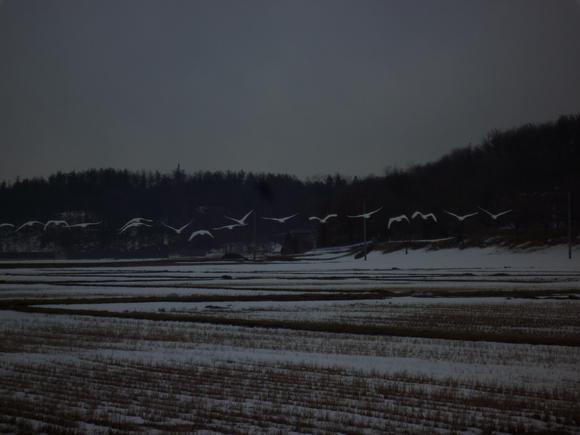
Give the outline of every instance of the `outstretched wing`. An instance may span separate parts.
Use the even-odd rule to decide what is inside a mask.
[[[180,233],[189,226],[192,222],[191,220],[190,222],[189,222],[178,229],[177,232]]]
[[[250,215],[254,210],[249,211],[242,219],[239,220],[242,222],[238,222],[241,224],[245,222],[245,221]]]
[[[493,218],[494,218],[494,215],[489,211],[481,207],[478,207],[478,208],[489,216]]]
[[[460,220],[461,218],[460,216],[454,213],[450,212],[446,210],[444,210],[445,213],[451,216],[456,218],[456,219]]]
[[[16,231],[19,231],[24,228],[29,226],[38,225],[43,225],[43,223],[39,221],[28,221],[20,226]]]
[[[247,224],[243,225],[238,224],[234,224],[232,225],[228,225],[212,228],[212,230],[216,230],[216,231],[228,229],[226,230],[232,230],[233,228],[247,226]]]
[[[142,224],[138,222],[133,222],[121,228],[119,232],[120,234],[128,230],[128,229],[144,225],[146,225],[147,224]]]
[[[165,226],[165,227],[170,229],[177,233],[178,232],[180,231],[176,228],[166,224],[162,222],[162,225]]]
[[[240,222],[240,220],[230,217],[226,215],[224,215],[225,218],[230,220],[239,224]]]
[[[85,228],[90,226],[94,226],[102,224],[102,221],[98,221],[100,222],[92,222],[84,223],[80,224],[82,228]]]
[[[197,230],[192,233],[188,239],[188,241],[190,241],[194,238],[198,236],[206,235],[212,238],[214,238],[214,237],[209,231],[205,230]]]
[[[510,210],[507,210],[499,213],[495,215],[495,217],[496,219],[502,216],[511,212],[512,212],[511,208]]]
[[[192,232],[188,239],[188,241],[190,241],[196,237],[201,235],[202,234],[201,231],[195,231],[193,232]]]

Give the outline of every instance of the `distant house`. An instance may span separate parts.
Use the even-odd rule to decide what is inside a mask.
[[[317,248],[317,232],[310,230],[292,230],[287,233],[282,244],[281,254],[285,255],[301,253]]]

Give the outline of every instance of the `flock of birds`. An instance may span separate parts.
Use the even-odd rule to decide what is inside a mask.
[[[0,229],[5,228],[15,228],[15,232],[20,231],[25,228],[29,228],[37,226],[42,226],[44,231],[51,227],[78,228],[83,229],[92,226],[99,225],[103,222],[92,222],[80,223],[69,225],[66,221],[62,220],[50,220],[45,223],[36,220],[32,220],[24,223],[17,228],[14,224],[8,223],[0,223]]]
[[[16,233],[26,228],[41,226],[45,232],[50,228],[84,229],[102,224],[104,222],[86,222],[69,225],[65,220],[50,220],[44,223],[36,220],[31,220],[17,227],[11,223],[1,223],[0,228],[13,228]],[[232,230],[236,228],[248,226],[247,219],[255,211],[251,210],[239,219],[228,216],[223,216],[233,223],[209,229],[199,229],[191,232],[188,238],[188,243],[197,237],[206,237],[215,238],[211,231]],[[404,222],[409,223],[416,218],[420,218],[424,221],[438,222],[437,216],[433,212],[427,213],[416,211],[409,217],[405,214],[389,217],[386,230],[390,230],[393,224]],[[126,222],[118,231],[119,235],[133,228],[151,228],[155,222],[151,219],[136,217]],[[332,213],[323,217],[313,216],[308,217],[309,221],[318,223],[322,225],[326,224],[332,219],[338,218],[338,214]],[[284,224],[299,215],[295,213],[284,217],[259,217],[263,220]],[[347,215],[348,218],[368,220],[384,208],[381,207],[371,211],[356,215]],[[444,210],[446,214],[454,218],[460,223],[479,214],[479,211],[463,215],[460,215]],[[193,220],[180,227],[174,227],[162,222],[162,225],[179,236],[191,225]],[[497,213],[493,213],[483,208],[478,208],[494,221],[511,212],[513,210],[505,210]]]

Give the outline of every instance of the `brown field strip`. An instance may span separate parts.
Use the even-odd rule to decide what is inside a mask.
[[[580,347],[580,336],[567,336],[539,335],[511,333],[499,333],[450,329],[443,330],[434,328],[385,326],[381,325],[362,325],[339,322],[307,321],[276,320],[270,319],[250,319],[200,315],[185,315],[161,313],[113,312],[98,310],[80,310],[31,306],[22,306],[17,308],[18,311],[59,315],[74,315],[113,318],[197,323],[255,328],[286,329],[298,331],[302,331],[364,335],[375,335],[470,341],[481,341],[520,344],[564,346]]]

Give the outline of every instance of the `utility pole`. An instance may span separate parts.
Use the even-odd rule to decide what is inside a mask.
[[[574,156],[575,152],[574,143],[571,139],[568,144],[568,166],[569,164],[568,173],[568,258],[572,259],[572,198],[573,179],[574,173],[574,166],[573,162],[575,161]]]
[[[367,261],[367,240],[366,227],[366,223],[367,219],[363,216],[363,238],[364,242],[363,246],[364,252],[364,260]],[[363,201],[363,215],[366,213],[366,201]]]
[[[570,184],[568,194],[568,258],[572,260],[572,201],[571,186],[571,182]]]
[[[253,214],[253,261],[256,261],[257,241],[257,220],[256,216],[257,214],[255,211]]]

